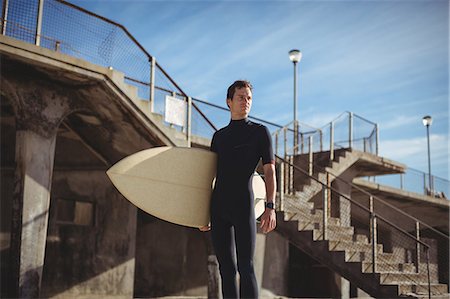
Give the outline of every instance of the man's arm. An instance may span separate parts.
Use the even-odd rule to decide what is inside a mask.
[[[267,202],[271,202],[275,205],[276,188],[276,184],[275,165],[271,163],[268,163],[263,165],[264,174],[266,190],[266,198]],[[276,226],[276,217],[275,210],[273,209],[266,208],[265,211],[261,217],[261,228],[264,233],[267,233],[273,230]]]

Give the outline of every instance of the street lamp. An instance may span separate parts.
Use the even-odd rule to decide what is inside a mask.
[[[295,153],[298,152],[298,132],[297,111],[297,63],[300,62],[300,61],[302,57],[302,53],[298,49],[294,49],[289,51],[289,59],[293,62],[294,66],[294,99],[293,97],[294,103],[293,107],[294,111],[294,147]]]
[[[433,189],[432,183],[431,168],[430,147],[429,126],[430,127],[432,123],[432,117],[428,115],[426,116],[424,116],[422,120],[424,126],[426,126],[427,130],[427,135],[428,153],[428,167],[429,181],[429,185],[430,193]]]

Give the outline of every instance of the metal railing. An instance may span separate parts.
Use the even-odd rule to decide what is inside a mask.
[[[314,215],[322,215],[322,220],[319,226],[322,240],[339,240],[340,233],[336,226],[345,227],[356,234],[354,240],[345,242],[348,259],[355,262],[362,262],[364,273],[374,273],[374,279],[381,284],[388,284],[387,280],[389,276],[387,273],[402,274],[402,283],[406,285],[426,285],[426,293],[431,299],[431,283],[438,283],[441,279],[438,265],[430,263],[430,249],[432,245],[428,244],[420,222],[414,222],[414,227],[405,229],[383,216],[383,208],[372,195],[368,195],[364,198],[357,201],[343,194],[331,186],[329,175],[325,180],[320,180],[289,161],[277,156],[280,170],[280,176],[278,196],[278,204],[279,210],[296,212],[296,202],[314,202]],[[283,172],[291,167],[298,175],[303,176],[302,183],[307,179],[320,184],[320,189],[315,196],[308,191],[290,193],[283,186]],[[307,221],[308,217],[303,214],[298,221]],[[364,239],[368,242],[369,246],[363,249]],[[363,252],[367,253],[368,248],[370,248],[370,254],[360,254]],[[306,212],[297,210],[300,214]]]
[[[432,175],[431,178],[431,187],[430,184],[429,174],[412,168],[407,168],[405,172],[400,174],[395,174],[371,177],[367,178],[370,181],[376,182],[380,184],[386,185],[403,190],[442,199],[450,199],[450,182],[443,178]]]
[[[331,181],[339,181],[339,183],[351,187],[353,193],[360,193],[359,197],[369,198],[369,206],[377,209],[377,214],[388,220],[397,227],[408,232],[412,237],[421,236],[422,240],[430,246],[431,258],[441,266],[437,270],[432,268],[432,273],[433,277],[438,278],[440,283],[448,284],[449,278],[449,271],[448,267],[441,267],[444,265],[448,265],[450,253],[449,248],[450,240],[449,236],[424,222],[414,217],[379,197],[374,195],[360,187],[333,174],[327,171],[326,166],[314,163],[314,172],[313,176],[317,178],[317,173],[321,172],[326,174],[328,181],[327,185],[331,185]],[[291,192],[296,192],[294,188]],[[359,199],[353,199],[355,202]],[[295,185],[293,182],[291,185]]]
[[[272,134],[275,146],[275,153],[278,155],[282,154],[284,159],[292,162],[294,159],[301,160],[303,165],[307,165],[308,175],[312,175],[314,171],[315,160],[324,157],[316,154],[320,152],[328,152],[328,157],[330,161],[334,160],[337,151],[348,148],[370,153],[378,155],[378,125],[363,118],[349,111],[343,113],[329,123],[321,128],[314,128],[305,124],[297,122],[297,131],[293,122],[274,131]],[[286,178],[288,185],[292,187],[293,173],[293,169],[290,169]],[[297,139],[294,137],[296,131],[298,135]]]
[[[138,91],[138,96],[149,112],[161,114],[165,113],[165,96],[173,96],[187,102],[186,109],[186,124],[182,126],[171,126],[186,133],[188,140],[191,134],[210,137],[217,128],[213,124],[189,98],[186,94],[158,63],[155,57],[149,54],[141,44],[122,25],[77,6],[62,0],[4,0],[0,2],[2,15],[0,22],[2,34],[11,37],[45,48],[85,60],[94,64],[122,72],[127,84],[135,86]]]

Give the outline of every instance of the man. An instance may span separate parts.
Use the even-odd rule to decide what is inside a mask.
[[[248,117],[252,103],[252,87],[249,81],[236,81],[228,88],[226,101],[231,113],[231,120],[229,125],[216,132],[213,137],[210,149],[218,154],[218,162],[216,182],[211,201],[211,226],[200,228],[203,232],[212,229],[212,239],[214,248],[219,264],[222,281],[223,298],[258,298],[258,288],[253,266],[253,262],[256,234],[256,224],[254,210],[254,201],[252,187],[252,177],[258,163],[262,158],[266,188],[266,208],[264,213],[261,217],[261,228],[264,233],[272,231],[276,225],[276,218],[274,206],[276,187],[275,166],[270,134],[265,126],[249,121]],[[236,276],[238,270],[240,277],[240,288],[238,288]]]

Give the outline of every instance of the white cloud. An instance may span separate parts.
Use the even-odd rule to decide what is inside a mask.
[[[384,140],[380,142],[380,156],[382,156],[405,164],[409,167],[417,169],[426,172],[428,167],[427,148],[427,137],[418,137],[416,138],[388,140]],[[431,159],[431,163],[432,173],[445,178],[448,178],[448,168],[449,140],[447,135],[433,134],[430,137]]]

